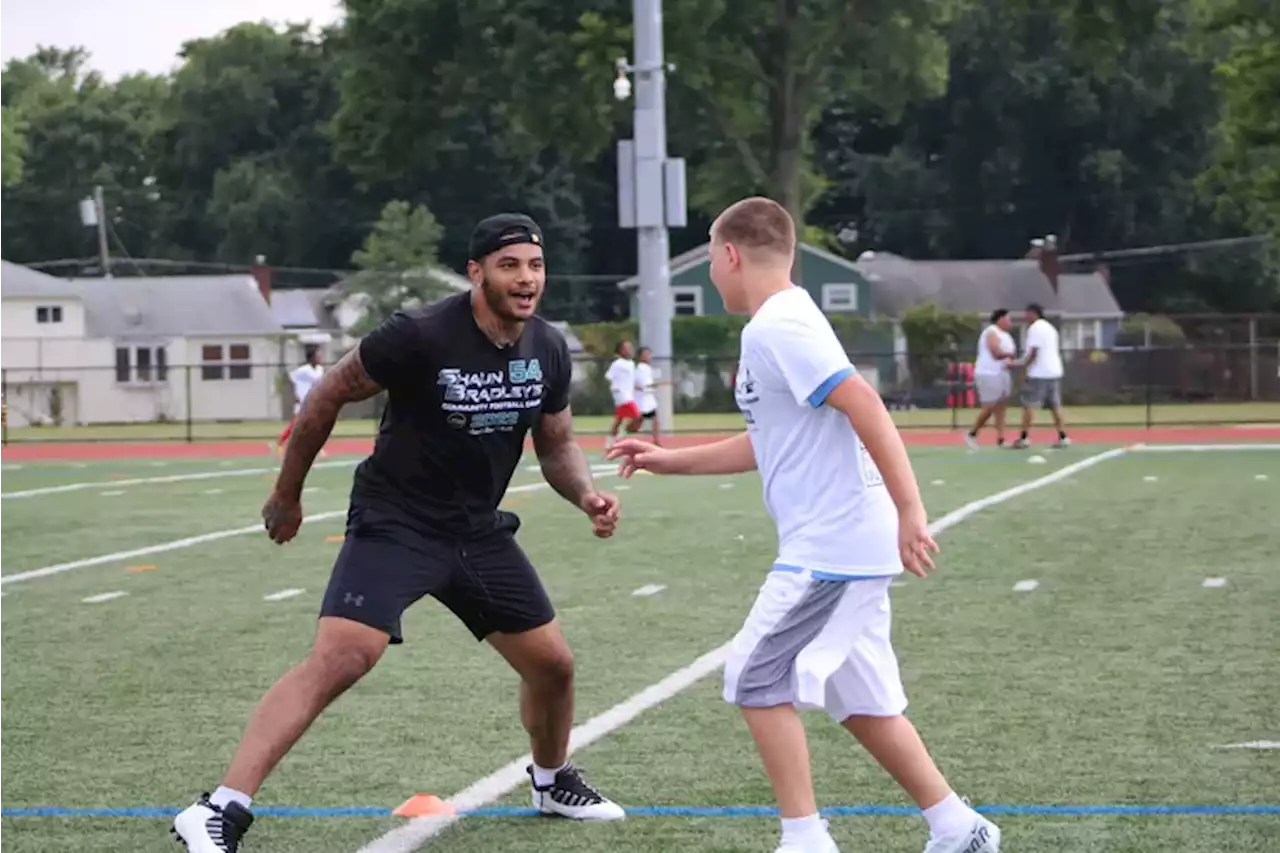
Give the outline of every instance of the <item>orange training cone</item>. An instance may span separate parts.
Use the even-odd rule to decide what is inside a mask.
[[[401,817],[414,818],[435,815],[452,815],[456,813],[455,808],[449,803],[432,794],[417,794],[410,798],[393,811],[393,815]]]

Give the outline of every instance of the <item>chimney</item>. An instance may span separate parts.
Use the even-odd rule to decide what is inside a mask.
[[[1098,262],[1095,268],[1095,273],[1102,277],[1102,278],[1110,288],[1111,285],[1111,274],[1109,264],[1105,262]]]
[[[1032,248],[1027,254],[1026,258],[1035,258],[1043,275],[1047,278],[1056,295],[1059,288],[1059,253],[1056,235],[1050,234],[1043,238],[1036,238],[1031,241]]]
[[[251,268],[251,274],[257,282],[259,290],[265,302],[270,306],[272,290],[272,270],[266,263],[265,255],[257,255],[254,264]]]

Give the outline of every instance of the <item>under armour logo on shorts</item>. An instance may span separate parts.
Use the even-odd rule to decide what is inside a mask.
[[[354,594],[349,592],[344,595],[344,603],[348,604],[352,604],[356,607],[362,606],[364,598],[363,594]]]

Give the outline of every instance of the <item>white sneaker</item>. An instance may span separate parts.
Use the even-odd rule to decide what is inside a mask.
[[[540,787],[533,783],[533,768],[531,764],[527,769],[531,779],[533,807],[543,814],[560,816],[580,820],[621,820],[625,818],[625,812],[621,807],[606,798],[586,783],[578,769],[570,763],[558,771],[554,781],[549,785]]]
[[[976,437],[966,432],[964,439],[965,443],[970,450],[979,450],[980,446]]]
[[[932,837],[925,848],[924,853],[998,853],[1000,847],[1001,831],[995,824],[978,815],[973,824],[968,830],[946,836]]]
[[[230,803],[222,809],[210,803],[209,795],[205,794],[199,800],[177,815],[170,831],[190,853],[237,853],[242,837],[254,820],[252,813],[237,803]]]
[[[827,832],[828,822],[822,819],[823,834],[819,837],[797,841],[785,842],[775,849],[775,853],[839,853],[837,845]]]

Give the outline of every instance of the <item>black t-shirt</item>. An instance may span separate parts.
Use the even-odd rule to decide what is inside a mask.
[[[399,311],[360,341],[360,355],[368,376],[389,392],[373,453],[356,468],[352,493],[352,504],[389,510],[432,533],[462,539],[494,531],[499,523],[498,507],[522,454],[526,435],[543,413],[555,414],[568,406],[572,365],[565,337],[546,321],[536,317],[527,322],[520,338],[512,346],[499,348],[477,327],[467,292],[412,311]]]

